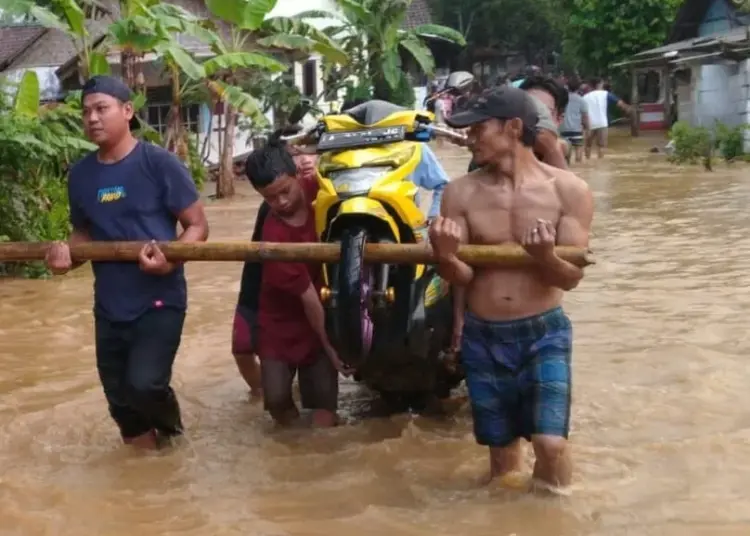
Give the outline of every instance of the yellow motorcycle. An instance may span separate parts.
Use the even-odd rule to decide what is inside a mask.
[[[407,405],[414,407],[432,396],[447,397],[463,378],[449,352],[453,318],[449,285],[439,277],[433,266],[396,264],[369,264],[364,262],[364,246],[369,243],[413,244],[426,240],[426,219],[417,203],[418,188],[410,179],[422,159],[423,144],[436,136],[463,137],[455,132],[433,124],[434,116],[430,112],[409,110],[384,101],[372,100],[341,113],[325,116],[311,129],[286,138],[289,143],[315,146],[319,156],[317,166],[320,188],[314,206],[316,227],[320,242],[340,243],[341,254],[339,263],[323,265],[324,286],[320,297],[326,308],[329,334],[343,361],[357,370],[355,377],[388,399],[407,399]]]

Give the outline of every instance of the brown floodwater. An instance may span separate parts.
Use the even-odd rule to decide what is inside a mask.
[[[363,416],[371,396],[351,382],[343,383],[341,405],[347,424],[331,431],[275,431],[259,406],[250,402],[230,354],[231,323],[241,267],[234,263],[195,263],[188,266],[190,306],[174,380],[189,431],[184,445],[156,454],[136,453],[122,446],[107,413],[95,370],[91,312],[92,280],[87,266],[70,276],[43,281],[0,280],[0,534],[81,536],[149,534],[292,536],[337,535],[519,535],[750,535],[750,339],[744,315],[750,305],[750,171],[718,164],[714,173],[674,167],[646,151],[656,140],[615,135],[608,158],[575,166],[594,191],[597,209],[592,244],[599,263],[588,269],[585,282],[565,299],[575,329],[574,406],[571,437],[576,468],[573,497],[549,500],[498,487],[480,488],[475,483],[487,467],[486,451],[473,443],[469,410],[463,404],[448,418],[439,420],[409,415],[376,418]],[[207,204],[213,240],[249,238],[258,200],[243,183],[235,200]],[[455,148],[442,151],[443,161],[454,175],[465,169],[466,156]]]

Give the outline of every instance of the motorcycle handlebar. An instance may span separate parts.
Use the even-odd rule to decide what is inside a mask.
[[[305,140],[309,135],[311,131],[309,130],[305,130],[294,135],[286,136],[281,136],[280,138],[281,140],[293,145],[298,144]]]
[[[466,142],[467,138],[464,134],[457,132],[445,127],[438,125],[430,125],[429,128],[430,131],[437,136],[448,138],[453,141],[464,143]]]
[[[467,137],[463,134],[441,125],[434,125],[434,124],[427,127],[431,134],[437,137],[442,137],[447,138],[452,141],[459,144],[466,144]],[[310,135],[315,129],[309,129],[293,135],[285,136],[281,136],[280,139],[291,145],[295,145],[299,144],[303,145],[309,140]]]

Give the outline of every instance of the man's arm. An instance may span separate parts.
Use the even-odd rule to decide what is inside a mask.
[[[608,90],[607,95],[608,103],[617,106],[621,110],[626,113],[631,113],[631,107],[615,94],[609,91]]]
[[[67,243],[69,247],[88,242],[92,242],[90,235],[86,229],[75,229],[75,227],[69,236]],[[70,268],[72,270],[73,270],[83,265],[87,261],[77,261],[74,259]]]
[[[158,172],[162,181],[164,181],[164,200],[168,208],[178,219],[183,231],[177,239],[182,242],[202,242],[208,240],[209,228],[202,201],[188,169],[176,156],[161,150],[157,155],[158,163]]]
[[[317,291],[311,283],[306,290],[300,296],[305,315],[310,325],[313,329],[324,348],[328,349],[332,346],[327,334],[325,324],[325,311]]]
[[[540,155],[543,162],[549,165],[557,168],[566,170],[568,167],[563,153],[559,144],[557,135],[552,131],[545,129],[539,129],[536,136],[536,140],[534,146],[534,151]]]
[[[72,189],[75,182],[71,175],[68,181],[68,187],[69,217],[72,231],[68,239],[68,245],[73,246],[91,241],[91,237],[88,228],[88,220],[75,199]],[[71,270],[79,267],[86,263],[84,261],[72,261]]]
[[[461,243],[467,243],[469,234],[462,201],[462,189],[468,186],[464,178],[448,184],[444,191],[441,207],[441,216],[450,219],[459,226],[461,233]],[[439,258],[438,267],[439,275],[454,285],[465,286],[469,284],[474,276],[473,268],[457,258],[454,254],[444,258]]]
[[[561,198],[563,208],[556,232],[556,244],[565,246],[588,247],[594,209],[593,198],[591,191],[585,181],[570,173],[565,173],[565,177],[558,175],[558,191]],[[556,256],[540,266],[540,273],[544,280],[549,284],[567,291],[572,290],[577,287],[584,275],[583,269]]]

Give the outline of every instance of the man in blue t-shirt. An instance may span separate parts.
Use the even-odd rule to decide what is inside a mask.
[[[120,79],[97,75],[85,83],[82,94],[84,131],[99,149],[83,158],[71,170],[68,185],[71,224],[73,229],[68,242],[56,242],[47,253],[47,264],[54,274],[63,274],[81,263],[71,261],[69,245],[90,241],[150,241],[141,251],[138,262],[93,262],[95,334],[97,368],[112,418],[117,424],[125,443],[147,448],[156,448],[162,439],[180,435],[183,428],[177,399],[170,385],[173,363],[180,344],[187,303],[186,281],[182,265],[168,261],[154,241],[204,242],[208,235],[208,226],[202,204],[188,169],[176,156],[157,146],[136,140],[130,132],[129,125],[134,113],[130,90]],[[184,230],[178,238],[176,230],[178,221]]]

